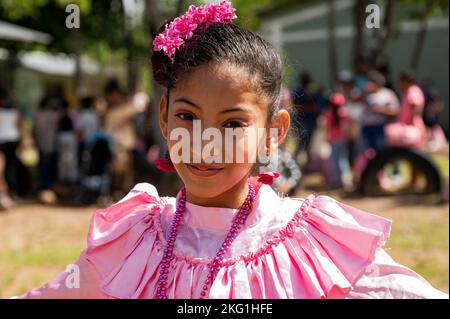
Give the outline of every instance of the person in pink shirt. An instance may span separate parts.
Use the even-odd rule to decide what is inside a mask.
[[[200,298],[253,299],[310,298],[448,298],[447,294],[435,289],[420,275],[393,260],[383,248],[391,232],[391,221],[362,211],[327,196],[311,194],[303,198],[281,197],[270,187],[278,172],[257,173],[263,161],[210,161],[211,152],[205,152],[200,162],[187,159],[178,160],[177,142],[171,138],[172,132],[183,131],[195,138],[195,120],[200,120],[203,128],[216,129],[220,132],[241,129],[248,134],[254,129],[274,129],[276,134],[253,143],[242,143],[245,139],[234,142],[232,150],[243,150],[245,157],[258,151],[270,156],[277,151],[270,146],[276,142],[279,146],[284,141],[290,126],[289,112],[280,108],[280,91],[282,80],[282,63],[274,47],[256,34],[232,23],[236,16],[230,2],[224,1],[219,4],[210,4],[200,7],[191,6],[187,13],[167,25],[162,34],[155,39],[152,60],[154,78],[167,89],[159,104],[159,122],[169,150],[168,155],[156,162],[163,171],[176,170],[184,185],[175,197],[161,196],[155,187],[147,183],[137,184],[119,203],[93,213],[87,239],[87,246],[78,259],[56,278],[39,288],[32,289],[17,298],[99,298],[122,299],[134,298],[181,299]],[[188,147],[186,155],[194,154],[195,149]],[[228,156],[228,144],[222,147]]]
[[[400,87],[402,92],[401,107],[397,121],[406,125],[413,126],[416,128],[418,136],[416,146],[419,150],[425,148],[426,140],[426,127],[423,118],[423,113],[425,102],[425,98],[422,90],[416,83],[414,72],[406,71],[400,77]]]
[[[409,125],[413,125],[422,124],[417,120],[422,119],[422,115],[425,103],[425,98],[421,88],[416,84],[415,76],[410,70],[401,74],[399,83],[402,92],[401,107],[399,115],[397,121]]]
[[[350,119],[345,108],[343,107],[345,103],[345,98],[343,94],[339,93],[333,93],[330,97],[328,107],[323,114],[327,136],[327,140],[331,146],[331,169],[329,178],[327,179],[329,188],[343,187],[344,175],[350,172],[348,141],[349,135]]]
[[[419,150],[424,150],[426,147],[426,127],[422,117],[425,101],[424,95],[421,89],[416,83],[414,73],[410,71],[408,71],[401,74],[399,83],[402,92],[401,105],[400,111],[395,122],[386,126],[385,131],[386,138],[389,146],[397,146]]]

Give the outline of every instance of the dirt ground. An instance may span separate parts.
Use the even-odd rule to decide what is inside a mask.
[[[18,206],[6,213],[0,213],[0,298],[6,298],[23,293],[31,288],[40,286],[54,277],[70,263],[74,261],[85,246],[87,232],[90,218],[96,207],[71,208],[65,207],[46,207],[38,204],[30,203]],[[418,198],[384,198],[341,199],[337,193],[326,193],[362,210],[389,218],[394,222],[391,236],[386,245],[388,253],[398,262],[407,266],[418,272],[437,288],[448,293],[449,246],[449,205],[430,205]],[[308,193],[301,193],[297,195],[303,197]]]

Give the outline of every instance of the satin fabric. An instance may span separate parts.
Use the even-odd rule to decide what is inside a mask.
[[[391,224],[387,219],[367,213],[323,195],[317,196],[313,194],[304,199],[280,198],[268,185],[260,185],[253,209],[248,217],[244,228],[233,243],[211,287],[208,298],[395,298],[449,298],[446,294],[437,290],[418,274],[392,260],[382,247],[389,236]],[[110,207],[93,213],[86,248],[75,263],[80,270],[80,284],[78,288],[66,287],[70,272],[64,272],[48,283],[15,298],[153,298],[159,273],[159,267],[168,232],[175,210],[175,198],[159,196],[156,189],[151,184],[138,184],[124,199]],[[175,258],[172,262],[167,283],[169,298],[198,298],[208,271],[207,264],[217,251],[230,227],[236,209],[204,207],[187,202],[185,215],[180,227],[174,250]]]

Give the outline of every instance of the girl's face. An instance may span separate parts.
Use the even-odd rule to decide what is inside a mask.
[[[284,124],[277,120],[268,123],[269,101],[254,89],[249,77],[243,70],[227,65],[222,64],[213,66],[201,66],[184,78],[179,80],[176,87],[170,90],[169,107],[167,108],[166,97],[162,97],[160,104],[160,124],[162,132],[167,141],[170,151],[180,140],[170,138],[171,132],[175,129],[184,128],[189,132],[190,140],[189,155],[190,161],[186,162],[174,163],[177,172],[184,183],[188,192],[192,197],[201,198],[216,198],[222,194],[245,183],[254,163],[250,158],[258,152],[258,144],[248,131],[257,132],[258,128],[263,128],[284,126],[276,137],[277,141],[285,137],[289,123],[289,114],[287,121],[284,115]],[[198,140],[204,130],[210,128],[216,128],[220,133],[220,139],[213,138],[221,146],[222,160],[217,163],[207,164],[204,156],[217,154],[212,151],[206,152],[205,146],[213,140],[212,136],[207,136],[203,139]],[[231,150],[229,144],[225,143],[225,128],[242,128],[244,133],[242,138],[234,142]],[[192,161],[195,154],[200,149],[193,147],[193,143],[197,143],[201,146],[200,150],[204,152],[200,163]],[[200,120],[201,128],[200,132],[194,132],[194,120]],[[265,140],[260,140],[267,148],[267,152],[271,142],[269,133]],[[236,161],[236,154],[237,150],[243,153],[245,161]],[[225,162],[225,156],[229,156],[231,151],[232,161]]]

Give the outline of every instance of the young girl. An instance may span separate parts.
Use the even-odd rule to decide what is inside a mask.
[[[92,218],[86,248],[76,262],[52,281],[40,288],[29,291],[21,298],[414,298],[448,298],[446,294],[435,289],[415,272],[394,262],[382,248],[390,233],[390,221],[346,205],[326,196],[310,195],[306,198],[279,197],[269,185],[277,174],[273,172],[250,177],[255,165],[251,163],[207,163],[175,162],[172,156],[158,162],[160,167],[166,170],[175,169],[185,185],[175,198],[160,196],[153,185],[144,183],[136,185],[125,198],[107,209],[97,211]],[[192,133],[194,120],[201,120],[202,128],[246,128],[276,128],[278,133],[275,137],[279,143],[283,141],[290,126],[288,111],[278,109],[282,72],[281,62],[273,47],[254,33],[232,24],[235,14],[229,2],[195,8],[191,6],[186,14],[172,22],[155,41],[155,52],[152,60],[155,79],[167,88],[167,94],[160,101],[160,127],[171,151],[175,144],[170,137],[174,129],[183,128]],[[273,141],[267,137],[264,149]],[[245,149],[247,154],[255,150]]]

